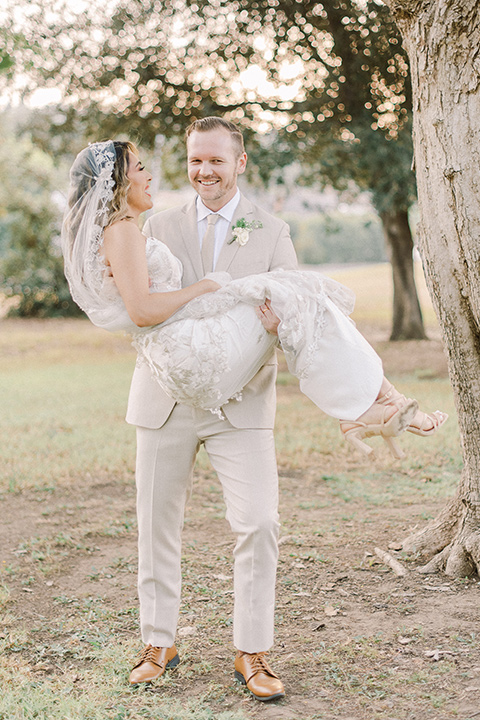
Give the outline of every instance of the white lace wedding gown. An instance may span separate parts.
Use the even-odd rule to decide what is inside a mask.
[[[214,273],[209,276],[225,284],[220,290],[200,296],[186,304],[164,323],[150,328],[140,329],[130,319],[112,278],[105,278],[102,291],[108,304],[115,303],[119,306],[115,322],[102,326],[110,330],[124,330],[132,333],[134,346],[139,354],[139,362],[146,362],[162,388],[177,401],[219,413],[222,405],[231,400],[241,401],[241,391],[269,357],[277,340],[275,336],[266,332],[253,309],[270,297],[273,309],[281,320],[278,335],[290,372],[300,379],[300,389],[324,411],[337,418],[355,419],[371,405],[377,396],[383,376],[381,361],[347,316],[353,310],[354,296],[350,290],[315,271],[276,271],[231,280],[227,273]],[[151,293],[181,289],[182,264],[161,241],[148,237],[146,251]]]

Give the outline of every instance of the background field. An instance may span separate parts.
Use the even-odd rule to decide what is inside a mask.
[[[279,563],[276,643],[270,658],[288,687],[286,700],[265,706],[251,699],[233,680],[231,630],[233,541],[225,521],[221,490],[204,453],[200,454],[184,532],[184,585],[178,641],[182,664],[150,688],[130,689],[126,679],[135,654],[140,648],[136,591],[136,531],[134,475],[135,432],[123,420],[134,355],[127,339],[94,329],[87,321],[0,321],[1,448],[0,496],[1,532],[0,720],[42,718],[56,720],[151,718],[166,720],[239,720],[247,718],[298,720],[466,720],[479,716],[480,698],[478,579],[453,581],[443,575],[424,576],[417,571],[420,561],[395,550],[395,542],[436,514],[454,490],[462,465],[454,407],[439,333],[419,277],[429,341],[388,344],[391,298],[388,264],[331,273],[357,291],[356,322],[384,359],[386,372],[402,391],[430,409],[442,408],[451,414],[447,426],[433,439],[405,436],[400,440],[409,457],[395,462],[375,439],[376,459],[366,461],[343,443],[336,422],[324,416],[301,395],[282,363],[278,383],[277,444],[281,491],[281,555]],[[400,579],[374,555],[375,546],[394,553],[409,572]]]

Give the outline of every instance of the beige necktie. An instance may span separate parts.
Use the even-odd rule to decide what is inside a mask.
[[[215,241],[215,225],[220,215],[217,214],[212,213],[208,215],[208,226],[202,241],[202,246],[201,251],[204,273],[207,274],[213,270],[214,249]]]

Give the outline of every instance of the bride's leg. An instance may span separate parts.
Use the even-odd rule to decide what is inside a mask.
[[[373,452],[361,439],[377,435],[384,438],[395,457],[403,457],[403,453],[392,439],[406,430],[423,435],[432,434],[446,419],[446,415],[438,412],[428,415],[418,410],[418,403],[402,396],[384,376],[380,358],[350,320],[331,302],[327,302],[325,313],[326,324],[322,336],[318,339],[313,359],[309,367],[308,376],[300,380],[300,389],[326,413],[341,420],[341,429],[347,439],[364,452]]]
[[[325,413],[338,419],[354,421],[371,407],[382,389],[383,371],[381,359],[357,329],[352,321],[346,316],[331,302],[327,301],[324,316],[325,324],[320,337],[315,336],[311,346],[307,346],[299,356],[299,367],[308,366],[307,374],[300,373],[300,390]]]
[[[448,414],[438,410],[431,413],[426,413],[420,410],[418,410],[412,421],[407,428],[407,431],[422,436],[429,436],[433,434],[445,423],[448,418]],[[403,395],[385,378],[378,398],[378,402],[390,407],[402,408],[409,400]]]
[[[408,399],[403,395],[384,377],[379,393],[373,405],[354,422],[341,422],[341,429],[346,438],[359,449],[368,454],[372,451],[366,444],[362,442],[362,438],[380,434],[386,441],[393,455],[398,458],[405,457],[404,453],[392,439],[406,430],[418,435],[427,436],[433,434],[447,420],[448,415],[440,411],[428,414],[418,409],[418,403],[414,400]]]
[[[381,436],[387,444],[392,454],[398,459],[406,457],[394,439],[408,428],[418,411],[418,405],[416,401],[406,399],[400,406],[391,402],[389,397],[386,402],[386,394],[392,386],[387,379],[383,377],[381,387],[375,402],[354,421],[340,421],[340,428],[346,439],[358,449],[367,455],[373,452],[372,448],[362,441],[366,437]]]

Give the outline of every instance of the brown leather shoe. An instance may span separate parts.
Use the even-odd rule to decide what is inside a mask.
[[[238,651],[235,661],[235,677],[241,684],[246,685],[248,689],[257,700],[262,701],[268,701],[284,697],[285,693],[284,685],[278,677],[269,666],[266,660],[264,652],[250,654]]]
[[[134,667],[130,675],[130,683],[135,684],[145,682],[150,682],[160,677],[164,673],[166,669],[176,667],[179,663],[179,657],[175,645],[170,648],[162,647],[154,647],[148,644],[139,655],[137,664]]]

